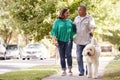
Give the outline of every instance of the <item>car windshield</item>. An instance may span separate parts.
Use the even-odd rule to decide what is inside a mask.
[[[30,44],[25,47],[27,48],[40,48],[42,46],[39,44]]]
[[[7,45],[6,49],[9,49],[14,50],[18,49],[18,46],[16,45]]]
[[[3,45],[0,45],[0,47],[3,47]]]
[[[4,48],[4,46],[0,44],[0,48]]]

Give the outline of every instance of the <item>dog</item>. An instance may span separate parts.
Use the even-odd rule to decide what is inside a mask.
[[[100,51],[100,47],[98,45],[97,39],[96,38],[92,38],[91,41],[91,43],[85,46],[84,50],[83,48],[83,53],[82,53],[85,57],[87,65],[87,71],[88,69],[87,73],[88,71],[87,76],[88,78],[92,78],[91,77],[96,79],[97,77],[98,70],[99,62]],[[92,69],[93,69],[93,70],[92,71]]]

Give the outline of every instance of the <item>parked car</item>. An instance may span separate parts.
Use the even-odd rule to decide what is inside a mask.
[[[0,44],[0,58],[5,58],[5,55],[6,49],[4,45]]]
[[[6,51],[5,58],[15,58],[20,59],[21,57],[21,51],[20,47],[16,44],[10,44],[6,46]]]
[[[28,60],[32,58],[35,58],[43,60],[44,59],[49,58],[49,54],[47,48],[42,44],[27,44],[29,45],[25,45],[27,46],[23,48],[22,57],[23,60],[28,59]]]

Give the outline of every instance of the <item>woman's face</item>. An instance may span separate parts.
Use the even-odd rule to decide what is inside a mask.
[[[65,19],[67,19],[69,16],[69,10],[67,10],[64,14]]]

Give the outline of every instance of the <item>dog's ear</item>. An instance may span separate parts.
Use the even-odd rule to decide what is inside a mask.
[[[96,54],[97,52],[95,48],[94,47],[94,55],[98,55]]]
[[[95,46],[94,50],[95,56],[99,56],[99,48],[98,50],[99,47],[96,48]]]

